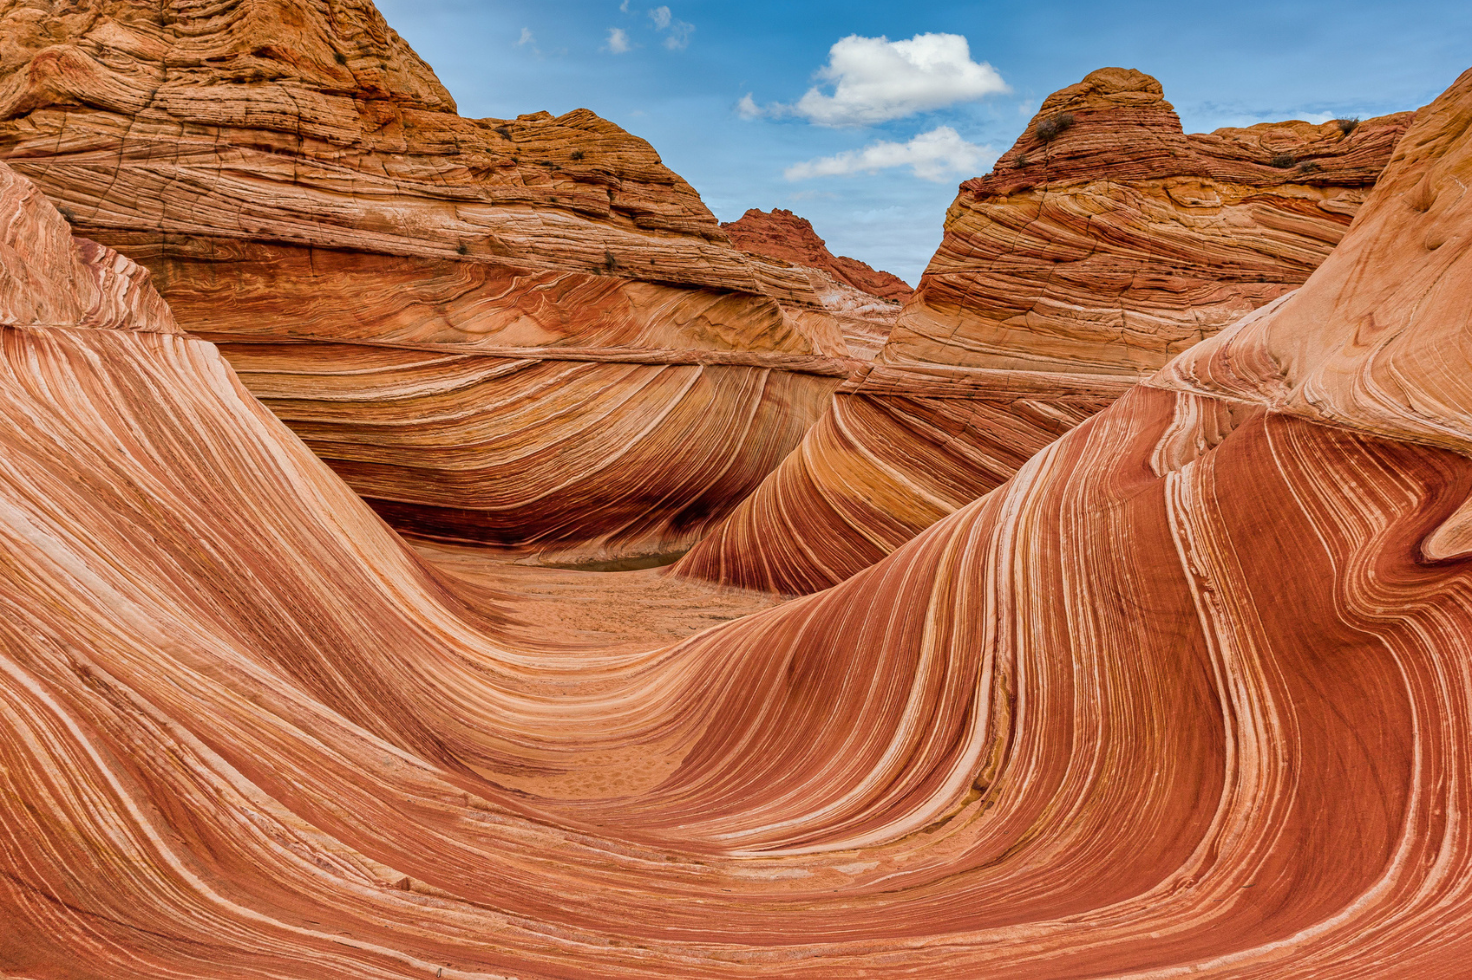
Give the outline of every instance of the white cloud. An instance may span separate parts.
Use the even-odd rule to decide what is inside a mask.
[[[657,30],[663,30],[670,27],[672,16],[669,6],[661,6],[648,11],[649,15]]]
[[[783,172],[787,180],[796,181],[826,176],[836,176],[909,166],[916,177],[932,181],[942,181],[951,175],[973,176],[995,160],[995,153],[988,147],[967,142],[950,126],[940,126],[903,143],[880,140],[862,149],[795,164]]]
[[[763,115],[763,111],[759,105],[755,102],[751,93],[747,93],[739,101],[736,108],[738,115],[743,119],[750,120],[759,118]]]
[[[664,42],[665,47],[671,50],[682,50],[688,46],[690,37],[695,30],[694,26],[686,22],[677,20],[670,27],[670,32]]]
[[[625,30],[618,28],[609,28],[605,49],[616,54],[626,53],[632,48]]]
[[[878,123],[1010,91],[998,72],[988,63],[971,61],[968,40],[962,35],[928,33],[892,43],[886,37],[870,38],[850,35],[832,45],[828,64],[817,74],[835,87],[832,95],[823,93],[818,86],[812,88],[789,110],[823,126],[851,126]]]
[[[625,14],[629,13],[629,4],[630,0],[622,0],[619,8],[620,12]]]

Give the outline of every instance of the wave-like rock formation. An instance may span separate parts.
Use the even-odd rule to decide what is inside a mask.
[[[1188,136],[1154,78],[1135,71],[1107,67],[1052,95],[992,173],[964,183],[947,216],[943,242],[877,360],[841,387],[829,411],[777,471],[678,566],[683,575],[787,593],[804,593],[831,586],[883,557],[941,517],[998,486],[1044,446],[1104,407],[1169,358],[1302,284],[1342,237],[1411,118],[1409,112],[1354,124],[1286,122]]]
[[[17,977],[401,978],[896,977],[1136,980],[1194,976],[1257,980],[1455,980],[1472,951],[1472,598],[1472,319],[1472,71],[1419,115],[1349,235],[1303,287],[1190,350],[1024,464],[1013,478],[838,586],[668,643],[591,648],[528,616],[527,598],[421,560],[243,387],[210,343],[178,332],[127,260],[70,237],[58,214],[0,167],[0,311],[0,446],[0,972]]]
[[[463,119],[440,82],[366,0],[236,0],[207,4],[86,0],[57,9],[16,2],[0,6],[0,155],[41,187],[80,232],[146,265],[184,329],[216,341],[249,385],[379,510],[406,531],[533,552],[606,557],[679,551],[753,489],[796,443],[850,367],[842,331],[804,275],[790,272],[776,288],[730,240],[690,186],[664,166],[651,146],[586,110],[503,119]]]

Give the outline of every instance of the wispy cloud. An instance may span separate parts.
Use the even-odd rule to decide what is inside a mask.
[[[953,127],[940,126],[903,143],[881,140],[861,149],[799,163],[787,168],[783,174],[788,181],[797,181],[828,176],[837,176],[909,166],[916,177],[937,182],[956,175],[976,175],[997,156],[989,147],[966,142]]]
[[[539,57],[543,54],[536,43],[535,37],[530,28],[523,27],[516,45],[529,47],[532,52]]]
[[[832,94],[823,92],[821,85],[810,88],[794,106],[775,104],[761,109],[762,115],[797,115],[819,125],[839,127],[875,124],[1011,91],[990,63],[972,61],[967,39],[962,35],[930,33],[899,41],[851,35],[836,42],[830,49],[828,63],[818,73],[819,78],[833,86]]]
[[[660,6],[647,11],[656,30],[666,34],[663,43],[668,50],[682,50],[686,48],[695,29],[694,25],[674,17],[669,6]]]
[[[695,29],[693,25],[686,22],[677,20],[670,27],[668,36],[664,40],[665,47],[671,50],[682,50],[686,48]]]
[[[749,120],[758,118],[763,114],[763,110],[755,101],[751,93],[747,93],[739,101],[736,108],[737,113],[741,118]]]
[[[627,53],[632,47],[627,34],[622,28],[609,28],[605,50],[615,54]]]

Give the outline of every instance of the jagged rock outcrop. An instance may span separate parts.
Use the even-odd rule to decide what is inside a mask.
[[[750,208],[739,220],[720,225],[736,247],[754,258],[754,269],[772,294],[783,297],[791,314],[802,319],[810,307],[809,294],[817,296],[825,313],[838,320],[843,340],[852,356],[871,361],[883,346],[896,321],[902,302],[910,297],[913,289],[893,274],[875,270],[857,259],[832,255],[809,221],[781,208],[768,212]],[[788,283],[797,276],[796,288],[788,290]],[[821,322],[809,329],[815,333],[822,330]]]
[[[1155,79],[1136,71],[1106,67],[1052,96],[990,175],[965,182],[946,219],[945,238],[876,362],[850,379],[798,450],[677,567],[688,576],[789,593],[825,589],[886,555],[939,518],[1001,484],[1024,461],[1184,349],[1300,285],[1341,239],[1411,117],[1409,112],[1345,125],[1287,122],[1187,136]]]
[[[838,325],[801,276],[774,297],[686,182],[665,168],[651,146],[585,110],[505,119],[462,119],[445,88],[366,0],[230,0],[217,4],[92,0],[61,6],[0,3],[0,155],[39,184],[79,231],[146,265],[185,330],[216,340],[253,389],[383,513],[406,530],[536,552],[602,558],[679,550],[751,490],[799,439],[850,367]],[[788,315],[776,299],[804,306],[803,316]]]
[[[1198,976],[1253,980],[1423,980],[1461,976],[1472,949],[1472,789],[1472,559],[1466,531],[1472,454],[1472,71],[1418,117],[1351,233],[1302,289],[1202,343],[1025,463],[1014,478],[836,587],[662,646],[596,649],[549,624],[539,645],[524,599],[427,566],[237,382],[211,345],[153,320],[159,305],[123,260],[66,248],[62,219],[0,173],[0,239],[6,247],[0,375],[0,450],[0,971],[18,976],[207,977],[909,977],[1080,980]],[[94,318],[95,295],[134,297]]]

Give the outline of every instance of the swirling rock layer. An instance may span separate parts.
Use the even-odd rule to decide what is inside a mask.
[[[451,351],[444,346],[336,346],[234,341],[219,345],[244,383],[391,524],[422,537],[446,541],[487,542],[546,561],[656,560],[697,538],[753,490],[801,439],[811,419],[821,415],[840,371],[826,358],[673,353],[665,363],[651,362],[650,352],[562,351],[555,348]]]
[[[0,969],[17,976],[404,977],[720,977],[1315,978],[1459,978],[1472,949],[1472,691],[1472,571],[1460,518],[1472,493],[1472,356],[1465,341],[1472,276],[1472,71],[1418,118],[1353,232],[1302,290],[1192,350],[1024,463],[1013,478],[838,586],[669,643],[591,645],[556,623],[541,629],[528,598],[443,556],[444,573],[414,554],[241,386],[211,345],[149,319],[158,304],[134,299],[112,329],[76,311],[66,323],[9,315],[0,333],[0,409],[6,418],[0,503]],[[2,310],[59,310],[90,261],[53,212],[15,181],[0,184],[0,242],[35,264],[6,280]],[[118,277],[146,290],[121,260],[108,260]]]
[[[692,577],[795,594],[828,587],[874,562],[942,516],[998,486],[1027,458],[1184,349],[1300,285],[1342,237],[1411,117],[1407,112],[1350,125],[1289,122],[1187,136],[1156,80],[1136,71],[1104,69],[1053,95],[992,173],[965,183],[948,214],[944,240],[878,358],[881,365],[840,389],[832,409],[781,467],[678,567]]]
[[[564,480],[663,509],[660,533],[622,532],[629,519],[623,508],[581,507],[574,528],[558,515],[556,540],[595,557],[679,550],[693,541],[707,517],[727,512],[793,444],[848,368],[838,363],[792,373],[790,358],[849,357],[841,329],[805,276],[787,275],[778,287],[730,242],[690,185],[664,167],[651,146],[586,110],[503,119],[463,119],[435,76],[365,0],[229,0],[219,3],[94,0],[59,6],[7,0],[0,11],[0,155],[39,185],[80,231],[146,265],[185,329],[212,337],[295,343],[296,364],[277,350],[269,372],[253,357],[242,376],[316,443],[322,425],[332,425],[338,470],[354,481],[363,468],[346,462],[372,457],[373,475],[360,489],[402,526],[517,548],[541,537],[546,488]],[[536,380],[467,408],[462,354],[470,346],[499,358],[508,347],[581,351],[583,381],[555,394]],[[508,481],[488,498],[480,477],[505,454],[442,453],[388,418],[519,431],[521,484]],[[615,467],[575,446],[577,426],[558,428],[580,401],[647,454],[681,439],[680,471]],[[754,354],[677,402],[669,382],[628,384],[630,369],[606,367],[606,348],[656,367],[699,364],[706,351]],[[786,399],[797,423],[748,440],[691,441],[682,418],[707,409],[721,419],[758,419],[774,399]],[[436,381],[422,356],[409,369],[366,342],[445,346],[448,375]],[[389,357],[381,370],[334,373],[323,398],[323,362],[363,363]],[[519,518],[528,533],[507,536],[496,529]],[[343,415],[348,403],[363,406],[359,422]],[[466,512],[462,520],[443,520],[446,507]],[[567,365],[548,364],[543,380]]]

